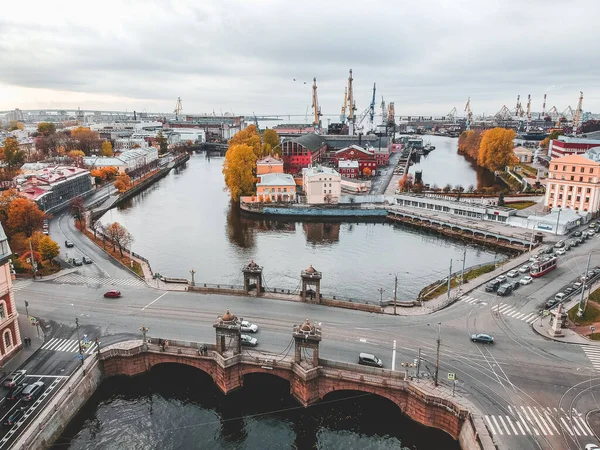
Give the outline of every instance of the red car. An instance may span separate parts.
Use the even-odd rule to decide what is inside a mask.
[[[105,298],[117,298],[121,297],[121,295],[120,291],[116,290],[111,290],[107,292],[104,295]]]

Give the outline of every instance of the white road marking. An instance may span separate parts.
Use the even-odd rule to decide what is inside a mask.
[[[571,436],[575,435],[574,434],[570,427],[567,424],[563,418],[561,416],[560,420],[562,423],[564,428],[568,431]]]
[[[504,434],[501,429],[501,428],[498,423],[495,416],[492,416],[492,418],[496,426],[497,427],[500,434],[500,435],[504,435]]]
[[[492,431],[492,434],[495,435],[497,434],[491,422],[489,417],[486,414],[485,418],[491,431]]]
[[[146,309],[160,299],[167,294],[169,293],[167,292],[166,292],[162,294],[154,300],[148,304],[144,307],[143,306],[142,311]]]

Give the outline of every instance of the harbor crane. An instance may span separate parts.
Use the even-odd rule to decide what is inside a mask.
[[[454,108],[446,115],[447,119],[451,121],[454,125],[456,123],[456,119],[457,111],[456,107],[452,107]]]
[[[395,127],[395,109],[394,102],[390,102],[388,108],[387,121],[388,125]]]
[[[521,102],[520,101],[520,95],[517,96],[517,101],[514,112],[514,115],[518,117],[523,117],[524,113]]]
[[[547,94],[544,94],[543,106],[541,116],[538,118],[544,117],[545,119],[546,115],[546,98]]]
[[[380,105],[381,109],[382,117],[382,123],[385,125],[387,125],[387,112],[386,103],[382,95],[382,100]]]
[[[370,104],[369,113],[370,126],[371,130],[374,128],[375,105],[376,91],[376,83],[373,84],[373,89],[372,100]]]
[[[466,124],[466,130],[469,131],[471,126],[472,118],[472,113],[470,103],[470,97],[469,97],[465,107],[465,112],[467,112]]]
[[[513,115],[506,105],[503,105],[501,109],[494,116],[496,120],[501,121],[508,121],[512,120]]]
[[[573,130],[573,133],[576,134],[576,133],[581,121],[582,111],[583,92],[581,91],[580,90],[580,95],[577,107],[573,116],[572,126]]]
[[[350,136],[354,134],[354,127],[355,117],[354,113],[356,109],[356,107],[354,99],[352,81],[353,83],[352,69],[349,70],[348,87],[348,108],[349,108],[348,112],[349,132]]]
[[[180,115],[181,115],[182,109],[182,102],[180,97],[178,97],[176,104],[175,110],[173,111],[175,114],[175,118],[177,121]]]
[[[346,114],[348,99],[348,90],[346,86],[344,94],[344,98],[341,110],[340,121],[343,125],[345,122],[346,118]]]
[[[320,128],[320,116],[322,116],[321,109],[318,104],[317,89],[316,77],[314,78],[313,79],[313,86],[312,105],[314,117],[313,123],[315,127]]]
[[[528,93],[527,111],[527,123],[529,124],[531,121],[531,95],[529,94]]]

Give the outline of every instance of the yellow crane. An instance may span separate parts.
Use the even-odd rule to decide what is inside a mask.
[[[317,89],[316,77],[314,78],[313,79],[313,92],[312,101],[313,101],[312,105],[314,117],[313,125],[314,123],[315,127],[320,128],[320,116],[322,115],[321,110],[318,104]]]
[[[346,117],[346,113],[348,98],[348,90],[346,86],[344,94],[344,99],[341,110],[340,120],[342,124],[345,123]]]

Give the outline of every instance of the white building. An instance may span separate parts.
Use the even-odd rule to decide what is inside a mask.
[[[127,169],[132,170],[141,167],[150,163],[158,159],[158,150],[153,147],[147,147],[143,148],[138,148],[126,151],[120,154],[118,158],[123,161],[127,164]]]
[[[325,167],[318,166],[303,169],[303,187],[307,204],[316,204],[339,203],[341,195],[341,176],[336,170]]]
[[[115,145],[114,149],[117,151],[129,150],[135,148],[140,148],[148,146],[147,142],[142,138],[126,137],[128,138],[121,138],[115,139]]]

